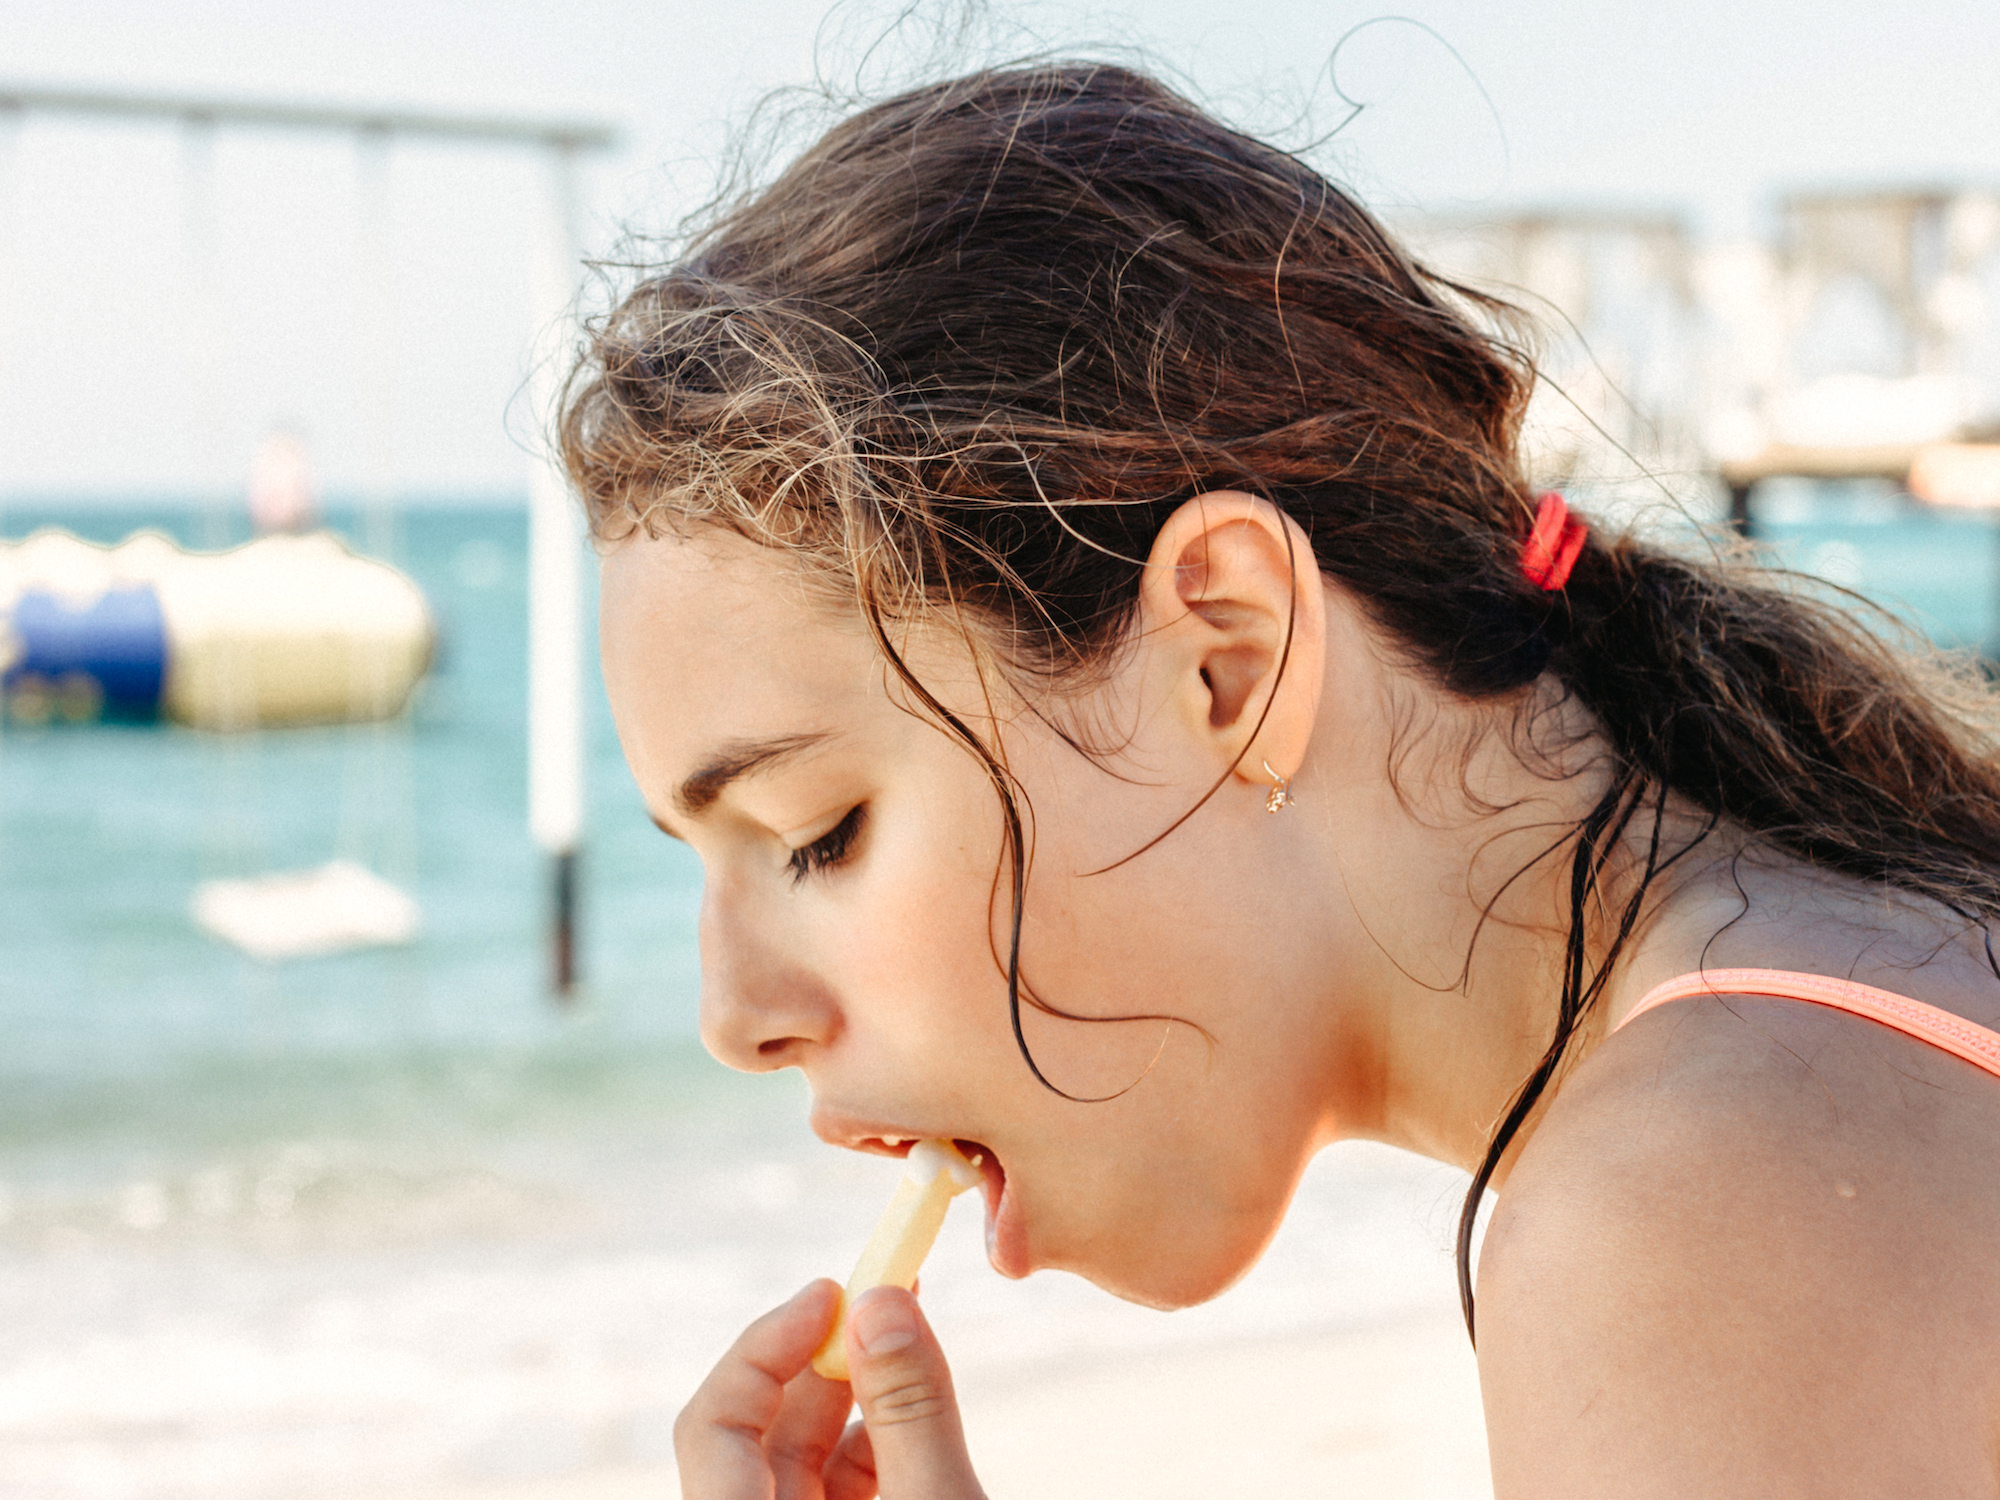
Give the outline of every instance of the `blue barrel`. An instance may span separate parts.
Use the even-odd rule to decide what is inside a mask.
[[[54,704],[63,717],[99,717],[123,720],[150,720],[158,716],[168,659],[167,637],[159,597],[150,585],[110,589],[79,608],[48,591],[28,590],[19,595],[8,617],[16,653],[0,682],[11,705],[31,703]]]

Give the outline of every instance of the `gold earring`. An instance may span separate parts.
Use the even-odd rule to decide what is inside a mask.
[[[1268,791],[1265,802],[1266,813],[1276,814],[1287,806],[1296,805],[1296,800],[1290,792],[1290,778],[1281,776],[1270,768],[1267,760],[1262,763],[1266,773],[1271,776],[1276,784]]]

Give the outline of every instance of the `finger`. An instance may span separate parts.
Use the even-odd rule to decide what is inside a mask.
[[[783,1408],[786,1384],[802,1371],[831,1324],[840,1289],[828,1280],[811,1283],[788,1302],[753,1323],[721,1359],[675,1422],[674,1440],[683,1493],[706,1500],[733,1500],[770,1495],[770,1469],[761,1442]]]
[[[865,1423],[857,1421],[849,1425],[836,1446],[823,1471],[824,1500],[874,1500],[879,1490],[870,1438]]]
[[[847,1382],[827,1380],[809,1367],[788,1383],[778,1414],[762,1442],[775,1483],[776,1500],[818,1500],[823,1470],[841,1437],[843,1425],[854,1402]]]
[[[983,1495],[971,1468],[947,1362],[914,1297],[900,1288],[884,1287],[870,1290],[855,1302],[849,1316],[847,1343],[852,1389],[868,1428],[875,1468],[885,1500],[968,1500]]]

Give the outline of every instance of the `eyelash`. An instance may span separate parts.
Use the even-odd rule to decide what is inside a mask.
[[[836,826],[813,842],[792,851],[787,865],[794,883],[801,883],[810,875],[824,872],[841,864],[849,858],[864,822],[866,808],[865,804],[855,806]]]

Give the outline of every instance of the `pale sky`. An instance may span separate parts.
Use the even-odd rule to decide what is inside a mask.
[[[1679,211],[1710,237],[1755,233],[1774,193],[1788,188],[2000,182],[2000,3],[1990,0],[1642,5],[1572,0],[1402,0],[1397,12],[1431,28],[1377,21],[1384,8],[1341,0],[1266,0],[1250,8],[1156,0],[1142,5],[994,5],[988,14],[1013,51],[1135,44],[1229,118],[1298,144],[1300,103],[1322,127],[1341,117],[1325,64],[1345,34],[1338,81],[1371,105],[1322,159],[1382,207],[1452,210],[1580,203]],[[355,152],[347,142],[272,131],[223,131],[214,156],[223,300],[203,343],[191,338],[184,165],[176,128],[31,115],[0,141],[0,496],[160,493],[239,485],[259,434],[281,420],[306,431],[332,492],[352,486],[362,462]],[[727,128],[771,86],[810,80],[815,56],[844,74],[895,5],[848,5],[829,15],[822,0],[568,0],[562,5],[441,0],[0,0],[0,80],[597,117],[623,128],[625,145],[587,175],[584,248],[606,250],[620,225],[664,226],[711,173]],[[395,148],[387,164],[394,291],[394,468],[409,493],[519,493],[527,461],[504,423],[534,424],[518,394],[531,333],[526,251],[541,180],[517,152],[485,147],[415,145]],[[203,346],[218,374],[203,388]]]

